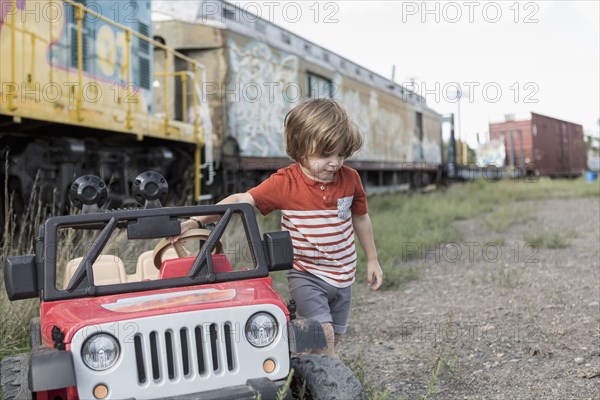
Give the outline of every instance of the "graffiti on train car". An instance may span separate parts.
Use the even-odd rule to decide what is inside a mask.
[[[406,101],[343,75],[338,71],[323,71],[310,59],[304,59],[265,42],[225,30],[227,46],[227,59],[228,69],[226,83],[220,92],[220,100],[226,105],[227,123],[227,133],[238,141],[243,157],[286,157],[282,133],[284,116],[295,103],[306,97],[329,96],[339,100],[356,120],[365,135],[364,147],[352,158],[358,161],[385,162],[441,162],[439,116],[425,107],[418,108],[415,115],[415,105]]]
[[[442,158],[439,117],[430,113],[428,113],[424,121],[424,127],[423,150],[424,159],[430,162],[441,164],[442,162]]]
[[[403,103],[371,88],[368,89],[368,95],[361,96],[361,89],[346,89],[354,83],[347,79],[341,86],[341,93],[339,99],[358,122],[365,135],[365,146],[354,158],[363,161],[404,162],[420,161],[423,159],[420,149],[421,143],[417,135],[412,132],[414,125],[412,121],[414,111]],[[439,144],[436,150],[439,151]]]
[[[291,92],[297,89],[289,82],[298,82],[298,57],[281,51],[276,52],[262,42],[251,41],[244,45],[238,45],[234,39],[230,38],[228,42],[230,64],[228,81],[230,88],[236,91],[240,90],[243,95],[243,101],[235,101],[236,97],[227,96],[228,116],[228,129],[238,141],[246,156],[273,157],[285,157],[285,149],[282,133],[283,118],[300,96],[296,93]],[[239,83],[246,83],[243,90],[238,88]],[[273,88],[273,92],[265,92],[269,87]]]

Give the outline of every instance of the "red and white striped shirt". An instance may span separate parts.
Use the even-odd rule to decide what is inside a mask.
[[[294,269],[301,271],[308,272],[337,287],[347,287],[354,282],[357,260],[351,214],[362,215],[368,212],[365,192],[358,173],[351,168],[343,166],[335,175],[333,181],[325,183],[313,180],[303,173],[298,164],[293,164],[288,167],[281,169],[259,185],[248,192],[253,198],[258,208],[264,216],[274,210],[282,210],[282,228],[290,232],[294,249]]]

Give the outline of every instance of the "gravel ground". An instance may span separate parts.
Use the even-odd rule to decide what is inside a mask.
[[[600,200],[596,198],[516,202],[514,206],[532,214],[526,223],[519,224],[502,233],[490,232],[482,217],[460,222],[456,225],[462,235],[461,241],[424,252],[404,265],[425,265],[420,278],[394,291],[369,292],[364,286],[355,286],[353,307],[349,331],[337,350],[343,360],[356,360],[364,353],[365,381],[400,398],[477,399],[600,399]],[[559,235],[567,240],[569,246],[557,249],[528,247],[524,237],[542,233]]]

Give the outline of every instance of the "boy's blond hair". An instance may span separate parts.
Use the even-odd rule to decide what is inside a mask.
[[[337,101],[326,98],[319,98],[305,101],[294,108],[287,114],[284,120],[286,143],[286,151],[290,158],[301,164],[305,162],[307,157],[316,156],[329,156],[334,152],[340,143],[342,143],[342,156],[347,158],[360,149],[363,143],[363,138],[359,127],[350,117],[346,111]]]

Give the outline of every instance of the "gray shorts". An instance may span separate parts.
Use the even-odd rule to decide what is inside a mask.
[[[338,288],[327,283],[321,279],[309,273],[301,272],[294,270],[290,270],[287,274],[290,292],[292,297],[296,303],[298,317],[313,319],[321,323],[331,323],[335,333],[342,334],[346,332],[348,318],[351,306],[352,292],[351,286],[343,288]]]

